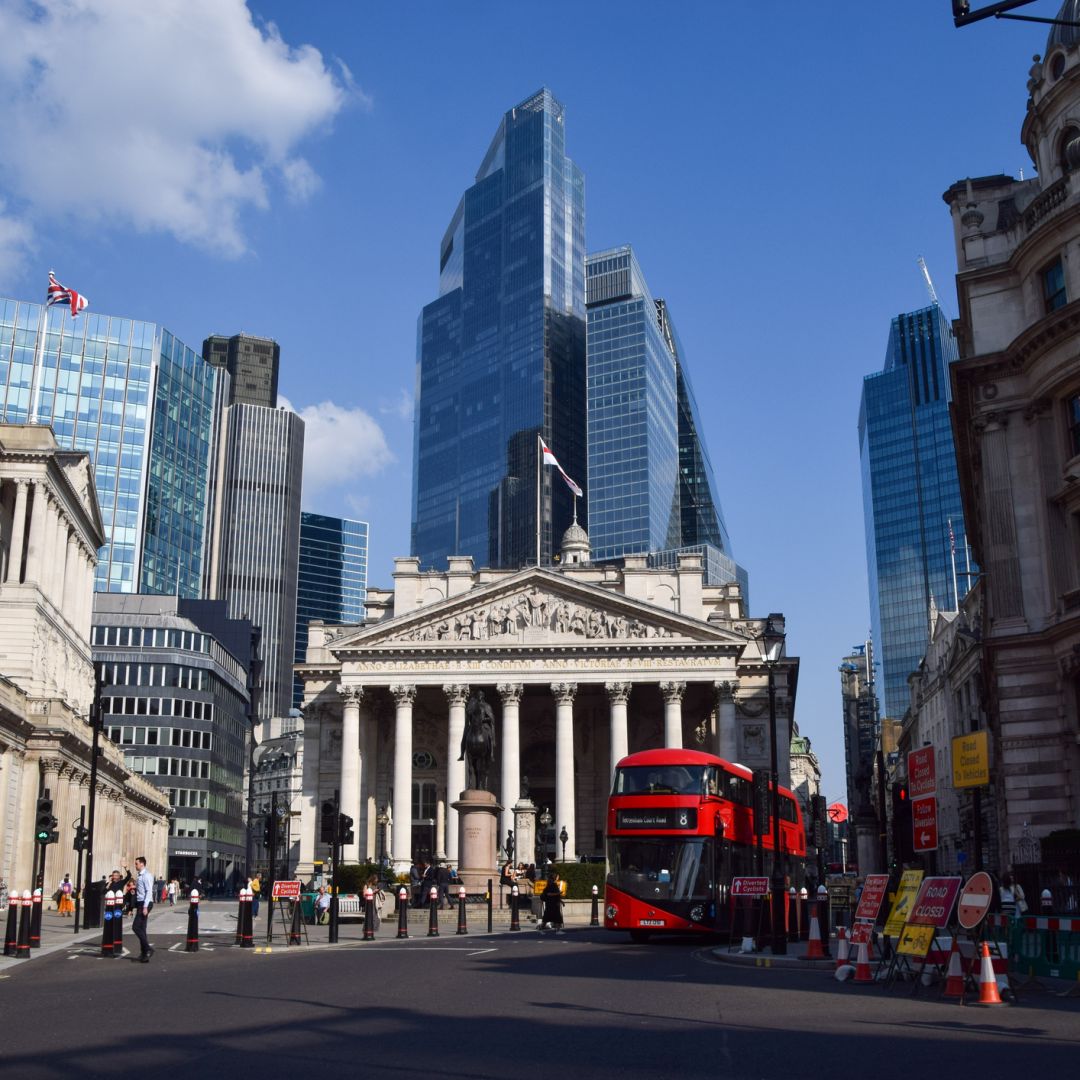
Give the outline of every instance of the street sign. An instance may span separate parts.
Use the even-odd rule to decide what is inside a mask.
[[[988,733],[984,731],[953,737],[951,747],[953,788],[959,788],[980,786],[989,784],[989,756]]]
[[[925,797],[912,800],[912,815],[913,847],[914,851],[929,851],[936,850],[938,843],[937,812],[936,796],[930,795]]]
[[[866,919],[873,923],[877,919],[884,896],[888,886],[889,874],[868,874],[864,881],[863,888],[855,915],[855,919]]]
[[[963,879],[959,877],[929,877],[923,881],[908,918],[909,925],[943,928],[947,925]]]
[[[901,934],[913,903],[918,893],[923,876],[923,870],[906,870],[902,874],[896,895],[885,926],[885,933],[890,936],[895,937]]]
[[[922,957],[926,956],[934,937],[935,928],[931,926],[916,926],[908,925],[903,928],[897,947],[897,953]]]
[[[858,921],[853,924],[848,939],[851,944],[857,945],[870,943],[873,927],[872,922],[864,921]]]
[[[301,892],[301,881],[274,881],[272,888],[272,899],[298,899]]]
[[[967,930],[975,929],[982,921],[989,911],[993,890],[993,882],[988,873],[980,871],[972,875],[961,891],[957,906],[957,916],[960,926]]]
[[[910,751],[908,755],[908,783],[909,795],[913,799],[932,794],[936,791],[936,770],[933,746],[927,746],[919,749]]]
[[[736,877],[732,879],[731,896],[736,897],[758,897],[766,895],[769,891],[769,880],[766,876],[759,877]]]

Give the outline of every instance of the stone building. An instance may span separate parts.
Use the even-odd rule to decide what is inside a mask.
[[[88,801],[92,737],[88,718],[95,688],[89,640],[95,565],[104,534],[87,453],[60,450],[50,427],[0,424],[0,637],[3,672],[0,676],[0,875],[10,888],[29,888],[34,860],[35,803],[41,791],[48,790],[58,822],[59,842],[45,847],[44,881],[50,891],[68,871],[74,875],[73,826]],[[122,752],[103,741],[98,766],[94,853],[97,867],[105,871],[144,853],[155,870],[165,870],[168,804],[163,794],[126,768]]]
[[[453,803],[465,786],[465,763],[458,760],[469,696],[482,691],[496,714],[496,752],[491,786],[503,808],[500,837],[514,826],[513,809],[525,793],[536,806],[551,808],[553,833],[566,832],[566,858],[602,852],[605,808],[614,763],[629,752],[662,746],[702,748],[753,768],[767,768],[770,756],[767,673],[756,646],[765,620],[747,618],[738,584],[705,585],[700,554],[683,554],[673,570],[650,569],[645,555],[627,557],[623,566],[596,566],[567,557],[560,569],[475,570],[470,556],[450,557],[448,572],[421,572],[418,558],[396,559],[393,590],[368,589],[366,621],[359,626],[310,625],[306,663],[296,669],[304,683],[304,784],[300,873],[305,875],[326,849],[316,844],[318,805],[340,789],[343,812],[355,819],[356,843],[345,849],[346,861],[376,857],[379,822],[393,820],[389,856],[399,869],[417,852],[458,860],[458,822]],[[781,784],[787,785],[799,660],[786,656],[776,667],[776,730]]]
[[[1080,342],[1080,65],[1079,3],[1066,0],[1043,57],[1031,66],[1021,139],[1038,171],[1021,181],[1002,174],[958,181],[944,193],[955,231],[961,360],[952,365],[954,420],[962,495],[973,551],[982,570],[985,715],[991,737],[998,842],[995,863],[1002,868],[1014,860],[1028,828],[1036,840],[1056,830],[1080,827]]]

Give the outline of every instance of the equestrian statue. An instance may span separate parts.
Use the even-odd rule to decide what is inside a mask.
[[[483,691],[476,691],[470,698],[466,707],[465,726],[462,738],[459,760],[466,761],[466,789],[489,791],[489,775],[494,756],[495,744],[495,727],[493,710],[485,700]]]

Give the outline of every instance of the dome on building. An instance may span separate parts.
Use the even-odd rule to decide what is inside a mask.
[[[1080,0],[1064,0],[1060,10],[1056,16],[1057,22],[1052,26],[1048,37],[1044,55],[1048,55],[1052,49],[1059,46],[1069,48],[1080,42]],[[1062,23],[1071,23],[1077,25],[1062,25]]]
[[[576,518],[563,535],[561,545],[562,565],[578,565],[589,562],[590,543],[587,533],[577,522]]]

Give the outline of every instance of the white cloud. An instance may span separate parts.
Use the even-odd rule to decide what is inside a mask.
[[[30,248],[32,239],[32,230],[27,222],[8,212],[5,201],[0,197],[0,284],[13,276]]]
[[[266,208],[278,184],[292,200],[309,197],[319,186],[318,176],[296,149],[304,139],[324,130],[349,100],[366,102],[343,64],[332,71],[315,47],[286,45],[274,24],[257,25],[243,0],[44,0],[39,4],[0,0],[0,190],[26,203],[30,220],[71,216],[172,234],[178,239],[226,255],[240,255],[247,246],[241,219],[245,211]]]
[[[379,404],[379,411],[381,415],[389,415],[410,423],[413,419],[414,401],[413,393],[401,387],[395,400],[382,399]]]
[[[329,401],[296,409],[286,398],[278,396],[280,406],[297,413],[305,422],[304,474],[303,479],[305,504],[311,494],[328,489],[344,487],[365,476],[374,476],[396,460],[377,421],[360,408],[346,408]]]

